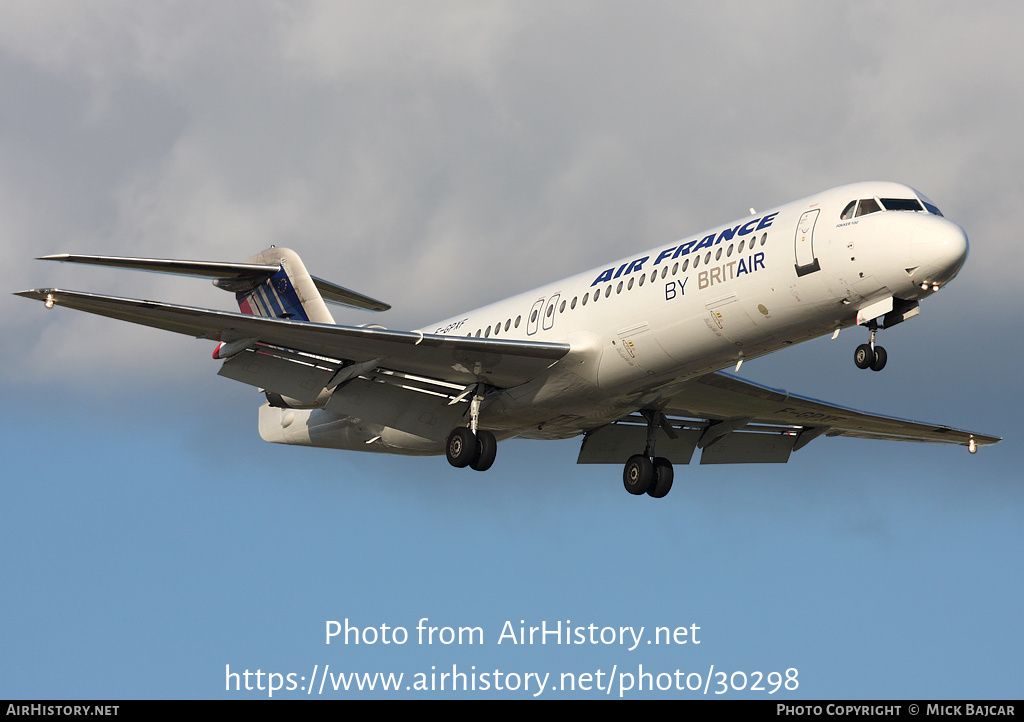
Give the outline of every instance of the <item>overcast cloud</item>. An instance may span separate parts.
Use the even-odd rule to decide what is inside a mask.
[[[0,243],[19,287],[54,284],[119,293],[158,292],[175,300],[232,305],[202,283],[52,268],[28,259],[43,252],[82,252],[241,260],[273,243],[297,249],[315,273],[390,301],[396,309],[382,321],[397,328],[420,324],[745,214],[748,206],[765,207],[850,180],[886,178],[915,184],[967,228],[974,244],[969,272],[976,279],[1010,281],[1022,254],[1002,229],[1024,222],[1014,188],[1021,164],[1021,60],[1005,4],[988,5],[887,3],[718,4],[689,7],[683,3],[219,3],[44,2],[6,4],[0,35],[0,80],[5,90],[0,139]],[[19,312],[4,315],[29,341],[5,367],[35,366],[41,319],[17,299]],[[62,337],[82,327],[125,343],[135,330],[54,313]]]

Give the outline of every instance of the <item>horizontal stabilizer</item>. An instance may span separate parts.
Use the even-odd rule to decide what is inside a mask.
[[[56,254],[41,257],[37,260],[66,262],[212,279],[219,282],[218,286],[234,292],[241,287],[254,287],[272,277],[281,269],[280,265],[140,258],[68,254]],[[385,311],[391,309],[390,305],[373,298],[319,278],[310,277],[324,301],[366,310]]]
[[[351,307],[375,311],[386,311],[390,309],[390,305],[311,275],[312,281],[320,293],[324,301]]]
[[[41,257],[37,260],[44,260],[75,263],[128,269],[133,270],[225,280],[261,282],[272,276],[280,269],[275,265],[159,259],[63,254],[55,254]]]

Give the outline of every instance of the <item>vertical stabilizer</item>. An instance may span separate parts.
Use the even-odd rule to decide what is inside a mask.
[[[335,322],[314,282],[297,253],[287,248],[272,247],[245,261],[247,263],[280,266],[280,270],[269,278],[254,285],[247,283],[248,287],[218,283],[223,289],[234,290],[240,310],[246,314],[331,324]]]

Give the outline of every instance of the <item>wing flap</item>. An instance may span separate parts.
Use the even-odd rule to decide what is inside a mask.
[[[606,425],[588,433],[585,437],[577,460],[577,464],[621,464],[627,459],[645,447],[647,434],[645,426],[626,423],[615,423]],[[676,439],[670,439],[660,427],[655,431],[657,455],[666,458],[674,464],[689,464],[701,434],[700,430],[686,430],[676,431]]]
[[[570,349],[569,344],[458,337],[295,321],[56,289],[36,289],[15,294],[23,297],[200,338],[226,342],[255,338],[261,343],[334,359],[358,362],[376,360],[379,367],[436,378],[450,383],[467,384],[481,381],[502,388],[519,385],[534,378],[567,354]]]
[[[336,372],[335,368],[327,368],[311,363],[304,363],[279,357],[259,350],[247,350],[228,359],[221,365],[218,375],[257,387],[266,389],[308,405],[315,401]]]
[[[723,436],[703,449],[700,464],[775,463],[787,463],[794,446],[796,437],[788,434],[732,432]]]

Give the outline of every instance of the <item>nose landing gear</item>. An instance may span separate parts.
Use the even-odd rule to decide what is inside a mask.
[[[861,369],[865,369],[870,368],[875,371],[880,371],[885,367],[887,360],[887,354],[884,348],[875,344],[877,325],[870,326],[871,336],[869,343],[859,345],[855,350],[854,357],[855,365]]]

